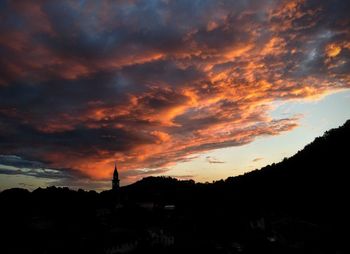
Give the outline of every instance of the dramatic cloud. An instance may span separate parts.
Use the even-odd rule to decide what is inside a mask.
[[[48,172],[34,171],[44,167],[54,169],[65,175],[69,171],[73,178],[102,180],[110,178],[115,158],[129,171],[120,174],[127,178],[163,172],[165,168],[209,150],[246,144],[263,135],[277,135],[298,126],[298,116],[282,119],[272,119],[269,113],[275,100],[313,99],[334,91],[350,87],[350,3],[342,0],[327,1],[305,0],[271,1],[227,1],[149,0],[97,1],[4,1],[0,2],[0,151],[2,164],[17,167],[19,163],[25,164],[31,174],[40,177]]]

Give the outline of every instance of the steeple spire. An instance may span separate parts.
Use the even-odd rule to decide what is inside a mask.
[[[112,190],[116,191],[117,190],[119,189],[119,182],[120,184],[119,176],[117,168],[117,164],[115,160],[115,165],[114,170],[112,182]]]
[[[114,172],[114,176],[116,173],[118,176],[117,165],[116,160],[115,162]]]

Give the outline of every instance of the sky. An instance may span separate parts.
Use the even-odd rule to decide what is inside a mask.
[[[110,180],[117,160],[122,185],[129,184],[147,176],[163,175],[203,182],[209,182],[245,173],[292,155],[325,131],[343,124],[350,116],[350,2],[342,0],[236,0],[177,0],[67,1],[63,0],[41,1],[17,1],[1,0],[0,5],[0,190],[15,187],[32,189],[51,185],[100,190],[112,188]]]

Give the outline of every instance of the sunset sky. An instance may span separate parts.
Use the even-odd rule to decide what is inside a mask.
[[[50,185],[101,190],[109,188],[115,160],[118,164],[122,186],[147,176],[163,175],[203,182],[223,179],[250,171],[292,155],[325,131],[343,124],[350,116],[350,2],[343,0],[255,0],[172,0],[68,1],[61,0],[43,1],[19,1],[1,0],[0,5],[0,190],[13,187],[33,189]]]

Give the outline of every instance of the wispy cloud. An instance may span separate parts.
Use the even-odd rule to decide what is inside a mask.
[[[87,178],[89,177],[80,171],[68,168],[51,168],[46,165],[43,162],[26,160],[18,156],[12,155],[0,155],[0,174],[5,175],[20,175],[29,176],[48,179],[80,179]]]
[[[265,158],[259,157],[255,158],[251,161],[253,162],[257,162],[262,160]]]
[[[206,159],[208,163],[214,164],[218,164],[225,163],[225,161],[218,160],[217,158],[211,156],[207,156]]]

